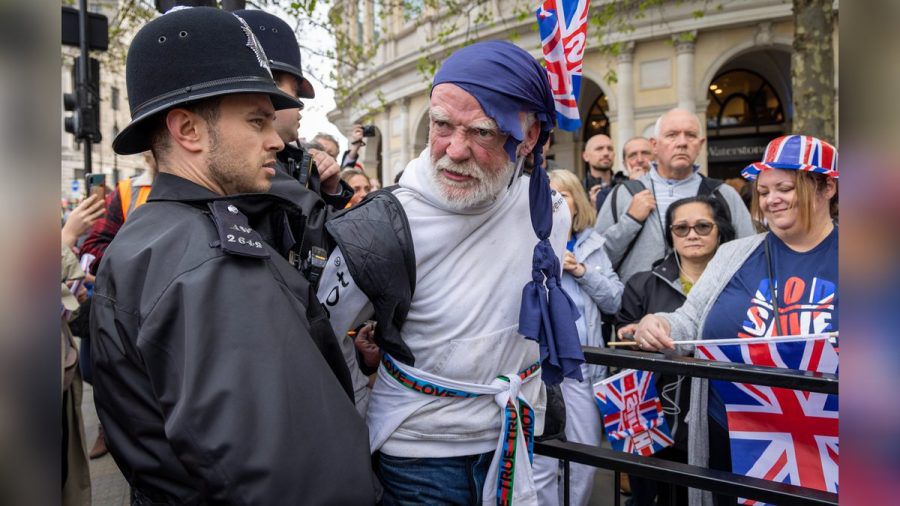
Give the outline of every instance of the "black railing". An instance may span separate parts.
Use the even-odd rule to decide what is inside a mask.
[[[592,347],[583,347],[586,363],[682,375],[767,386],[772,386],[828,394],[838,394],[838,377],[831,374],[819,373],[750,365],[710,361],[696,358],[679,356],[668,356],[652,353]]]
[[[564,504],[569,505],[569,463],[574,462],[614,471],[614,505],[619,506],[619,477],[621,473],[652,479],[663,483],[705,490],[718,494],[747,498],[780,505],[838,505],[838,494],[771,481],[650,457],[644,457],[618,451],[571,442],[546,441],[534,443],[535,453],[558,459],[564,463]],[[740,364],[714,362],[687,357],[668,356],[652,353],[585,347],[584,352],[587,363],[768,386],[774,386],[820,393],[838,394],[838,377],[834,375]]]

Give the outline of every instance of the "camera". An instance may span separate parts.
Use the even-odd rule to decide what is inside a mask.
[[[363,133],[363,137],[373,137],[376,135],[375,126],[373,125],[365,125],[362,127]]]

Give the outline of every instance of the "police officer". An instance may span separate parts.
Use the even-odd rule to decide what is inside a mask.
[[[233,12],[245,20],[262,46],[267,56],[276,84],[280,90],[298,99],[315,97],[315,91],[311,84],[304,76],[302,71],[300,50],[293,31],[289,25],[279,17],[260,10],[252,10],[244,9]],[[309,176],[304,172],[308,167],[299,167],[304,159],[305,151],[296,145],[301,116],[304,105],[301,101],[299,107],[280,110],[276,113],[275,126],[286,147],[277,154],[277,168],[289,175],[298,177],[305,183]],[[321,150],[309,149],[310,158],[316,163],[319,178],[321,182],[321,195],[325,201],[336,209],[342,209],[353,195],[352,189],[342,183],[339,175],[340,167],[331,155]]]
[[[135,210],[107,250],[98,274],[91,320],[96,403],[112,455],[131,486],[133,504],[372,504],[374,499],[366,428],[353,406],[349,375],[336,341],[306,279],[284,259],[285,231],[271,227],[298,210],[292,202],[266,192],[275,173],[275,154],[285,146],[274,127],[275,111],[299,106],[297,100],[276,88],[265,53],[243,19],[215,8],[188,8],[170,12],[146,24],[136,35],[128,52],[126,73],[132,121],[114,140],[113,149],[121,155],[152,149],[160,169],[148,202]]]

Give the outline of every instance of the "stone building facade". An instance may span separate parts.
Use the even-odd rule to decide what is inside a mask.
[[[101,63],[100,90],[100,100],[102,141],[93,145],[92,154],[92,172],[107,174],[106,179],[108,186],[113,187],[119,179],[135,176],[146,169],[141,155],[121,156],[115,154],[112,149],[112,141],[120,130],[126,126],[130,120],[124,69],[124,63],[115,67]],[[84,196],[84,161],[83,144],[75,141],[74,137],[64,130],[63,119],[72,113],[61,111],[60,129],[61,135],[61,198],[73,199],[72,184],[74,180],[80,180],[80,196]],[[62,46],[61,91],[70,94],[74,89],[74,80],[72,69],[79,52],[78,48]],[[120,0],[90,0],[87,10],[105,15],[112,23]]]

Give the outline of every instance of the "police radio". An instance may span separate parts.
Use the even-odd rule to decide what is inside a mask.
[[[316,180],[312,184],[318,185],[318,173],[316,165],[308,149],[309,146],[300,145],[295,149],[297,157],[291,156],[289,170],[290,175],[304,186],[308,188],[311,182],[311,175],[315,170]]]

